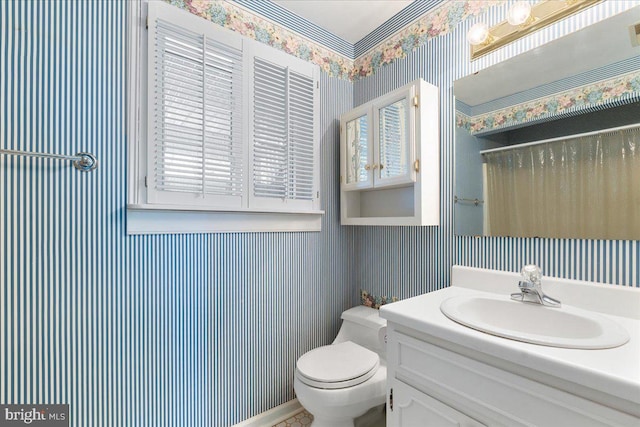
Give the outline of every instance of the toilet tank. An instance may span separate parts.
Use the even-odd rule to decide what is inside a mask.
[[[379,316],[379,310],[360,305],[349,309],[343,312],[341,316],[343,321],[337,336],[333,343],[336,344],[347,341],[351,341],[364,347],[376,352],[383,358],[386,353],[386,320]]]

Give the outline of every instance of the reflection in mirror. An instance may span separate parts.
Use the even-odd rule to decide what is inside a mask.
[[[346,132],[348,163],[346,180],[347,184],[366,182],[368,179],[368,165],[370,156],[369,149],[368,120],[367,116],[363,115],[352,120],[347,121],[346,126]]]
[[[640,185],[630,185],[640,182],[640,48],[632,40],[635,25],[640,23],[640,6],[455,82],[456,113],[455,172],[455,228],[458,235],[611,239],[640,239]]]
[[[640,182],[640,128],[634,126],[606,132],[597,132],[576,137],[554,139],[513,148],[488,150],[482,153],[486,170],[486,230],[488,235],[533,237],[538,236],[551,236],[561,238],[571,238],[577,236],[594,239],[617,239],[640,238],[640,186],[631,184]]]
[[[409,133],[407,117],[408,104],[406,96],[400,100],[379,109],[379,140],[380,176],[382,179],[387,178],[391,178],[405,175],[408,170],[407,155],[406,148],[409,144]]]

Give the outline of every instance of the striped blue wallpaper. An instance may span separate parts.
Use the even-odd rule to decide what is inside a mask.
[[[287,233],[127,236],[125,232],[126,177],[125,88],[125,2],[58,0],[43,1],[11,0],[0,2],[0,147],[59,153],[94,152],[101,163],[96,171],[82,174],[66,163],[40,159],[0,157],[0,403],[70,403],[72,426],[229,426],[292,399],[293,368],[297,357],[309,349],[330,342],[338,329],[340,312],[356,303],[360,287],[379,295],[407,297],[447,285],[452,264],[516,270],[525,262],[540,262],[547,274],[639,286],[639,242],[455,237],[453,233],[453,146],[454,134],[452,81],[628,7],[626,2],[608,2],[470,64],[463,34],[473,22],[466,22],[452,34],[434,39],[407,58],[380,69],[374,76],[351,83],[322,75],[321,147],[323,208],[325,212],[321,233]],[[338,122],[340,113],[418,77],[441,87],[441,227],[339,227]],[[501,6],[487,15],[495,23],[505,15]]]
[[[453,221],[454,141],[455,126],[454,117],[453,81],[617,13],[640,3],[636,1],[607,1],[592,8],[498,50],[471,63],[465,36],[470,26],[482,19],[491,26],[505,18],[507,8],[512,2],[490,9],[486,14],[463,23],[451,34],[433,39],[407,57],[381,68],[373,76],[354,82],[354,98],[356,106],[417,78],[422,78],[440,88],[441,172],[441,226],[437,228],[359,227],[356,235],[357,271],[354,285],[368,290],[375,295],[393,295],[404,298],[441,288],[449,283],[451,266],[455,264],[512,271],[518,271],[526,263],[538,263],[546,275],[640,287],[640,241],[599,241],[585,240],[459,237],[454,235]]]
[[[338,194],[338,115],[352,107],[353,89],[349,82],[322,76],[321,146],[323,207],[326,211],[320,233],[284,233],[127,236],[125,232],[126,177],[125,50],[126,2],[106,0],[86,1],[67,0],[35,1],[0,1],[0,147],[58,153],[94,152],[99,160],[98,170],[82,174],[65,162],[0,156],[0,403],[70,403],[71,426],[229,426],[293,399],[293,374],[296,358],[311,348],[328,343],[337,333],[340,312],[357,302],[357,289],[350,287],[353,229],[339,227]]]

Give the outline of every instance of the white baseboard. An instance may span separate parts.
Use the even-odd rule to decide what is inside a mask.
[[[284,421],[304,409],[297,399],[294,399],[270,410],[257,415],[240,423],[235,425],[234,427],[271,427],[278,423]]]

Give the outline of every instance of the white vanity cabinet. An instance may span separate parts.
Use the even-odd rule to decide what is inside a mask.
[[[388,384],[389,390],[388,425],[405,427],[424,426],[532,426],[637,426],[639,419],[589,400],[507,371],[441,347],[422,339],[417,339],[393,327],[388,329]],[[391,394],[393,403],[391,408]]]
[[[341,175],[341,219],[343,225],[439,225],[439,147],[438,89],[420,79],[358,107],[341,116],[341,145],[340,149]]]
[[[446,427],[450,426],[454,427],[458,426],[463,427],[475,427],[484,425],[455,409],[400,381],[394,381],[391,390],[393,390],[393,396],[389,395],[393,402],[393,411],[388,412],[388,424],[392,426],[431,426]]]
[[[381,317],[387,318],[387,426],[392,427],[455,426],[640,426],[640,371],[637,361],[640,354],[640,323],[635,312],[640,300],[640,292],[625,289],[615,307],[627,306],[633,317],[615,317],[628,330],[632,338],[627,344],[617,348],[593,350],[555,348],[519,342],[482,333],[453,322],[440,312],[440,303],[451,297],[488,293],[460,286],[451,287],[381,307]],[[467,276],[470,287],[480,283],[513,282],[509,275],[487,275],[488,270],[466,268],[453,277]],[[574,286],[558,282],[557,287],[550,286],[563,301],[570,301],[570,294],[584,299],[584,289],[568,289]],[[595,292],[612,292],[614,287],[602,290],[602,286],[592,286]],[[593,298],[594,304],[606,305]]]

